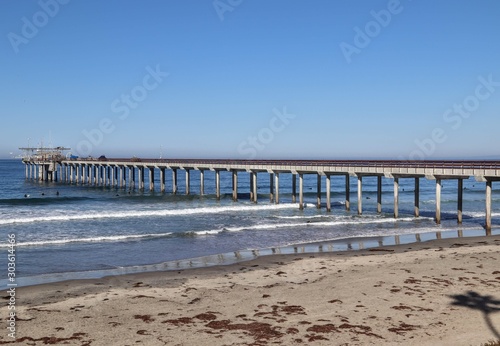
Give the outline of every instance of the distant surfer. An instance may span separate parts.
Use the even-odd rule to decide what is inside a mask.
[[[56,195],[59,196],[59,191],[56,191]]]

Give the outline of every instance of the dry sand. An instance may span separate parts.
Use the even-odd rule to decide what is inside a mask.
[[[353,252],[266,256],[252,261],[233,265],[191,270],[137,274],[92,280],[71,281],[21,288],[17,289],[17,342],[10,339],[5,328],[0,338],[0,344],[12,343],[26,345],[60,344],[77,345],[363,345],[478,345],[500,337],[500,236],[448,239]]]

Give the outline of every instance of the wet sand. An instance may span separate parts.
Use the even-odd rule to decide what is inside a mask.
[[[264,256],[247,262],[206,268],[116,276],[99,279],[68,281],[20,288],[16,290],[17,342],[8,337],[6,328],[0,337],[0,344],[40,345],[49,344],[84,345],[269,345],[273,344],[292,345],[479,345],[500,337],[500,235],[484,237],[441,239],[426,242],[382,247],[358,251]]]

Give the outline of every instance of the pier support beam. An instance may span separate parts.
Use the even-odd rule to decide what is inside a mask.
[[[172,192],[175,196],[176,195],[178,190],[177,179],[177,169],[172,169]]]
[[[381,213],[382,211],[382,176],[377,176],[377,213]]]
[[[321,209],[321,175],[319,174],[317,174],[317,201],[316,206],[317,204],[317,209]]]
[[[87,177],[86,178],[87,174],[87,165],[83,164],[81,167],[81,184],[84,185],[86,183]]]
[[[108,173],[109,187],[113,187],[114,168],[113,166],[109,166],[108,169]]]
[[[437,224],[440,224],[441,222],[441,197],[442,181],[440,178],[436,178],[436,213],[435,220]]]
[[[160,169],[160,189],[161,193],[164,193],[165,191],[165,169],[166,168],[162,167]]]
[[[131,166],[130,168],[129,166],[129,188],[130,190],[134,190],[135,188],[135,167]]]
[[[279,174],[277,171],[275,174],[275,204],[279,204],[280,193],[279,188]]]
[[[358,208],[358,215],[362,215],[362,176],[358,176],[358,183],[357,194],[358,198],[357,202]]]
[[[237,172],[238,171],[234,170],[232,172],[232,197],[233,201],[237,201],[238,197],[238,177]]]
[[[345,177],[345,195],[346,193],[345,200],[345,205],[346,211],[350,211],[350,177],[351,176],[347,175]]]
[[[398,177],[394,177],[394,218],[398,218],[399,214],[399,179]]]
[[[220,171],[218,170],[215,171],[216,189],[216,199],[219,200],[220,200],[220,195],[221,197],[220,190]]]
[[[303,190],[303,175],[301,172],[299,175],[299,209],[302,210],[304,209],[304,205]]]
[[[205,183],[204,174],[204,170],[200,170],[200,196],[202,196],[205,194],[204,181]]]
[[[486,214],[485,227],[488,233],[489,231],[490,233],[492,226],[491,218],[492,216],[492,180],[487,179],[486,184]]]
[[[458,187],[457,206],[457,223],[460,224],[462,223],[463,215],[463,179],[459,178],[461,179],[458,179]]]
[[[153,192],[155,187],[154,174],[154,167],[149,167],[149,191]]]
[[[113,174],[114,180],[113,187],[118,188],[119,180],[119,168],[118,166],[114,166],[113,169]]]
[[[127,180],[126,180],[127,178],[125,174],[125,166],[120,166],[120,187],[121,189],[124,188]]]
[[[190,194],[190,171],[191,170],[187,169],[185,171],[185,194],[188,195]]]
[[[106,186],[110,186],[111,184],[111,167],[107,166],[106,167],[106,183],[105,181]]]
[[[85,171],[85,175],[84,179],[83,179],[85,183],[89,185],[89,186],[93,184],[93,176],[95,175],[94,172],[94,166],[92,165],[86,165],[84,169]]]
[[[414,203],[414,213],[415,217],[419,217],[420,215],[419,205],[420,197],[420,179],[421,178],[417,177],[415,179],[415,184]]]
[[[139,176],[138,187],[140,191],[143,191],[145,186],[144,168],[144,167],[140,166],[142,167],[138,167],[138,174]]]
[[[269,175],[270,183],[269,181],[270,191],[270,202],[271,204],[274,200],[274,175],[275,174],[271,173]]]
[[[253,176],[252,172],[249,172],[249,183],[250,201],[254,201],[253,184]]]
[[[257,176],[257,172],[252,171],[251,173],[252,177],[252,181],[253,185],[252,189],[253,191],[253,202],[256,203],[258,202],[258,191]]]
[[[326,208],[327,212],[331,212],[331,176],[327,174],[326,177]]]
[[[297,196],[296,190],[297,174],[292,174],[292,203],[296,203],[296,194]]]
[[[70,183],[73,183],[74,175],[74,167],[72,164],[70,167]]]

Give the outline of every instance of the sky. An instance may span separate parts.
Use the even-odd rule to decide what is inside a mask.
[[[316,159],[455,159],[500,158],[500,2],[495,0],[464,1],[460,0],[382,0],[359,1],[351,0],[146,0],[142,1],[50,0],[31,1],[1,0],[0,5],[0,159],[19,155],[18,147],[48,145],[70,147],[72,155],[87,156],[169,158]]]

